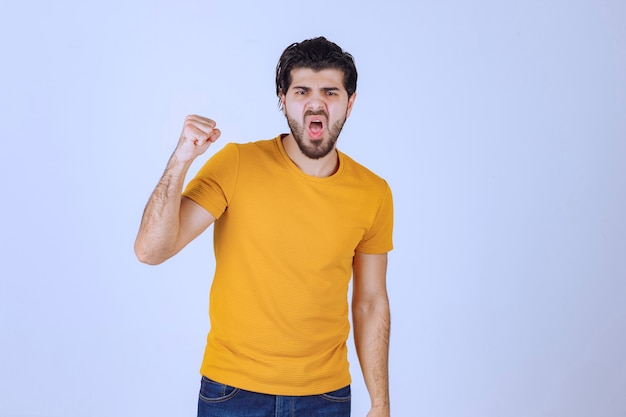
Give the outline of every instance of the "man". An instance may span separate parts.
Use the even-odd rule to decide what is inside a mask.
[[[222,134],[213,120],[194,115],[187,117],[177,146],[162,177],[147,204],[134,249],[140,261],[157,265],[174,255],[213,223],[216,266],[210,297],[211,326],[201,369],[202,378],[198,408],[198,416],[350,416],[350,379],[346,342],[349,332],[347,293],[349,281],[353,275],[352,317],[358,357],[371,400],[370,417],[389,416],[388,371],[389,307],[386,289],[387,252],[392,249],[392,195],[386,182],[336,149],[336,141],[356,99],[357,72],[351,55],[323,37],[292,44],[283,53],[276,68],[276,91],[291,133],[248,144],[229,144],[213,156],[183,190],[184,179],[192,161],[207,150]]]

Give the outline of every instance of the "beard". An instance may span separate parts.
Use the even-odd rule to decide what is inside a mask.
[[[304,137],[305,133],[305,129],[303,125],[299,123],[294,119],[286,115],[287,120],[292,134],[301,152],[310,159],[319,159],[329,154],[334,148],[340,133],[346,120],[346,117],[335,122],[332,126],[328,126],[326,132],[321,140],[305,142]],[[307,112],[305,116],[309,115],[320,114],[324,115],[328,121],[327,113],[323,112]]]

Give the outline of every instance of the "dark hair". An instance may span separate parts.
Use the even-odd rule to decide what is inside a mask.
[[[291,69],[308,68],[316,71],[320,71],[326,69],[337,69],[342,71],[344,76],[343,83],[349,98],[353,95],[356,90],[357,78],[357,72],[353,57],[348,53],[344,51],[336,44],[323,37],[319,37],[303,41],[299,43],[293,43],[285,49],[280,58],[276,68],[276,93],[278,97],[281,92],[286,93],[291,83]]]

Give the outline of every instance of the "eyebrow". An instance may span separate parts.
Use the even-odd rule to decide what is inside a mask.
[[[320,89],[325,92],[332,91],[340,91],[340,88],[336,87],[324,87]],[[310,87],[300,86],[294,86],[290,88],[297,89],[302,89],[300,90],[310,91],[311,89]]]

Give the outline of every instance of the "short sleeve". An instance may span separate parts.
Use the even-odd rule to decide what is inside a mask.
[[[239,166],[239,153],[236,144],[229,143],[209,159],[188,184],[182,195],[189,198],[207,210],[217,219],[222,215],[228,206],[234,192]]]
[[[368,254],[373,254],[386,253],[393,249],[393,200],[391,190],[388,184],[385,181],[385,190],[382,197],[380,205],[370,228],[365,234],[363,238],[356,248],[357,251]]]

